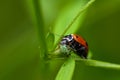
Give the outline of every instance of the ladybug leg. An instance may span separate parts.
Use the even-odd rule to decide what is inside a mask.
[[[86,59],[88,58],[82,55],[80,56],[82,59]]]
[[[87,55],[85,47],[81,47],[81,52],[80,50],[81,54],[80,52],[81,56],[80,54],[81,58],[86,59],[87,59]]]

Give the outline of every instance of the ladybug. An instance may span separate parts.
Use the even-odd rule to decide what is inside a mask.
[[[86,41],[80,36],[75,34],[70,34],[65,36],[61,39],[60,43],[60,47],[63,51],[63,49],[65,50],[62,52],[67,53],[69,54],[72,50],[75,54],[76,54],[82,58],[87,59],[88,49],[88,45]]]

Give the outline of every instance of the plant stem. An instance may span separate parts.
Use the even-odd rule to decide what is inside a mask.
[[[40,0],[33,0],[33,3],[35,11],[36,22],[37,26],[38,34],[40,45],[41,54],[43,58],[46,58],[47,56],[48,50],[47,49],[45,37],[45,33],[44,30],[45,32],[44,27],[44,23],[42,15],[42,10],[40,2]]]

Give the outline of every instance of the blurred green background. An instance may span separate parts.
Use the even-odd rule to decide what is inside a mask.
[[[3,0],[1,1],[0,2],[0,80],[54,80],[55,77],[61,65],[64,61],[58,60],[54,60],[50,61],[49,68],[50,69],[44,71],[44,69],[49,67],[44,66],[40,60],[39,55],[39,46],[37,30],[35,26],[35,22],[34,11],[33,7],[32,0],[21,0],[17,1],[15,0],[7,1]],[[89,45],[90,50],[92,51],[93,55],[92,59],[111,62],[120,64],[120,49],[119,51],[120,39],[120,0],[96,0],[88,9],[88,10],[85,15],[85,18],[80,29],[77,30],[77,34],[78,33],[85,37]],[[120,71],[93,67],[89,67],[82,64],[83,63],[76,62],[76,66],[73,78],[73,80],[120,80]],[[42,1],[43,11],[43,15],[45,22],[45,27],[46,33],[48,30],[48,26],[53,24],[57,16],[61,10],[62,9],[68,4],[74,2],[74,0],[44,0]]]

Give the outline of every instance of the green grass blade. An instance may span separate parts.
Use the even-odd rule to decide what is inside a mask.
[[[38,36],[40,44],[40,50],[41,54],[39,55],[43,55],[41,56],[45,58],[47,55],[48,50],[47,49],[46,41],[45,37],[45,33],[44,30],[45,32],[44,27],[44,23],[43,19],[42,15],[43,17],[41,7],[40,0],[33,0],[34,9],[35,11],[36,22],[38,33],[39,38]]]
[[[85,60],[85,64],[89,66],[100,67],[104,68],[113,69],[120,70],[120,64],[116,64],[102,61],[94,60]]]
[[[56,33],[62,36],[60,37],[56,37],[55,46],[56,47],[60,40],[63,35],[68,34],[75,33],[75,32],[79,27],[80,29],[80,25],[83,21],[84,17],[83,11],[85,11],[90,5],[91,4],[96,0],[80,0],[77,2],[75,2],[71,5],[67,6],[67,8],[64,8],[63,12],[59,16],[58,20],[56,20],[56,24],[54,29],[54,33]]]
[[[79,61],[88,66],[99,67],[109,69],[120,70],[120,64],[117,64],[103,61],[95,60],[91,59],[92,55],[92,53],[93,52],[89,51],[88,59],[83,59],[77,58],[74,60]]]
[[[75,60],[71,57],[69,57],[67,61],[63,64],[57,75],[55,80],[71,80],[72,79],[73,71],[74,73],[75,64]]]
[[[89,5],[93,3],[95,0],[90,0],[85,6],[81,7],[80,11],[78,13],[73,19],[69,25],[67,27],[62,34],[63,35],[69,30],[67,29],[71,29],[70,28],[74,23],[80,16],[82,12],[86,9],[88,9],[86,8],[90,6]]]

